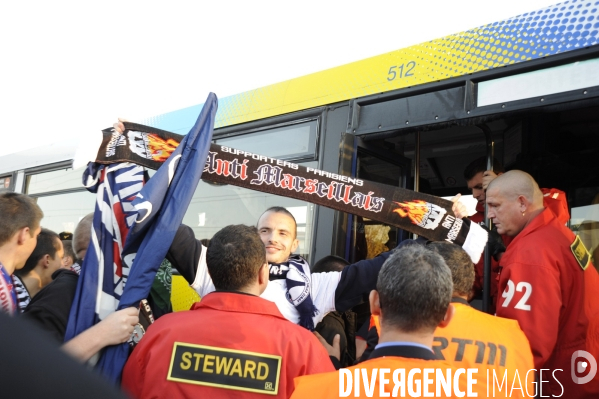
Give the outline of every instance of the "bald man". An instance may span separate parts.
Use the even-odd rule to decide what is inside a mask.
[[[77,259],[77,263],[73,266],[73,268],[79,275],[80,271],[80,267],[85,257],[88,246],[90,241],[91,235],[91,231],[94,213],[92,212],[82,218],[78,224],[73,235],[72,242],[72,247]]]
[[[486,191],[490,183],[496,178],[506,172],[503,166],[496,158],[493,162],[493,170],[486,170],[488,157],[484,156],[476,159],[468,165],[464,171],[464,176],[467,182],[468,187],[472,192],[473,197],[478,201],[476,209],[477,213],[471,216],[470,220],[480,224],[484,222],[484,207],[486,200]],[[558,218],[565,225],[570,219],[567,200],[565,192],[555,188],[541,188],[544,197],[543,202],[544,207],[549,208]],[[493,255],[491,259],[491,286],[490,293],[492,300],[490,309],[492,313],[495,313],[498,300],[497,277],[497,273],[499,265],[496,259],[500,259],[504,252],[500,252]],[[479,261],[475,266],[475,282],[473,288],[474,296],[479,298],[482,294],[483,282],[484,256]],[[513,239],[504,233],[501,237],[506,248]]]
[[[517,320],[531,344],[541,394],[574,398],[597,398],[599,394],[599,378],[593,376],[597,371],[597,364],[595,359],[599,360],[599,277],[581,240],[568,229],[550,209],[544,207],[542,193],[534,179],[525,172],[514,170],[501,175],[490,183],[486,195],[489,216],[497,227],[499,233],[514,237],[500,261],[499,290],[502,294],[497,305],[497,315]]]

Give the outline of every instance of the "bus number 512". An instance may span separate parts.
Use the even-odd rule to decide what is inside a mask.
[[[405,75],[404,72],[404,64],[394,66],[390,66],[387,78],[388,81],[394,81],[397,77],[402,78],[411,76],[415,75],[411,72],[417,64],[413,61],[409,61],[405,66]]]

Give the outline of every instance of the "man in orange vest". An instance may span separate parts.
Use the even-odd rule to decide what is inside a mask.
[[[444,328],[437,328],[434,334],[433,350],[437,358],[452,363],[458,367],[475,368],[483,364],[491,368],[488,381],[491,385],[490,392],[503,393],[510,389],[513,383],[524,388],[531,398],[536,394],[534,363],[528,340],[516,321],[489,315],[470,307],[467,301],[475,276],[474,266],[470,257],[460,246],[446,242],[430,242],[426,247],[442,256],[452,273],[453,291],[451,302],[455,309],[451,323]],[[379,332],[381,328],[378,317],[373,316],[371,323]]]
[[[413,245],[396,250],[387,260],[378,275],[377,288],[370,293],[371,312],[380,318],[381,329],[380,340],[369,360],[352,367],[334,372],[296,378],[295,389],[292,398],[376,397],[421,397],[432,396],[445,398],[478,396],[485,397],[492,395],[487,389],[487,368],[485,364],[469,369],[455,367],[448,362],[436,359],[432,350],[434,330],[439,326],[444,327],[450,322],[455,308],[450,302],[453,290],[451,272],[441,257],[423,246]],[[517,390],[511,392],[513,397],[525,397]],[[507,396],[500,392],[498,396]]]
[[[470,307],[467,300],[475,278],[474,266],[470,257],[460,246],[447,242],[435,242],[427,244],[428,248],[442,256],[452,273],[453,287],[453,295],[451,301],[455,309],[454,315],[450,324],[444,328],[437,328],[434,334],[433,350],[438,358],[454,363],[457,367],[474,368],[484,364],[492,368],[490,382],[499,381],[491,390],[507,390],[514,383],[523,385],[531,397],[536,395],[535,374],[532,352],[528,340],[516,321],[490,315]],[[507,385],[501,385],[505,374]]]

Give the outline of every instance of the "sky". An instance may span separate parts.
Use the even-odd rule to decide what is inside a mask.
[[[375,0],[365,1],[309,0],[299,1],[160,1],[39,1],[3,1],[0,6],[0,156],[64,140],[77,140],[83,136],[97,134],[121,117],[134,121],[204,102],[210,90],[223,97],[352,62],[469,29],[555,4],[557,0],[462,0],[440,1]]]

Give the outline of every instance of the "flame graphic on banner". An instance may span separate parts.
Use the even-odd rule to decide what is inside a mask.
[[[151,154],[152,159],[156,161],[163,162],[169,157],[179,144],[178,142],[172,139],[165,140],[161,139],[158,135],[152,134],[148,134],[148,148]]]
[[[400,208],[393,210],[393,212],[398,213],[402,217],[409,217],[413,224],[422,225],[424,217],[429,213],[429,207],[427,202],[422,200],[414,200],[416,201],[402,202],[404,203],[395,202]]]

